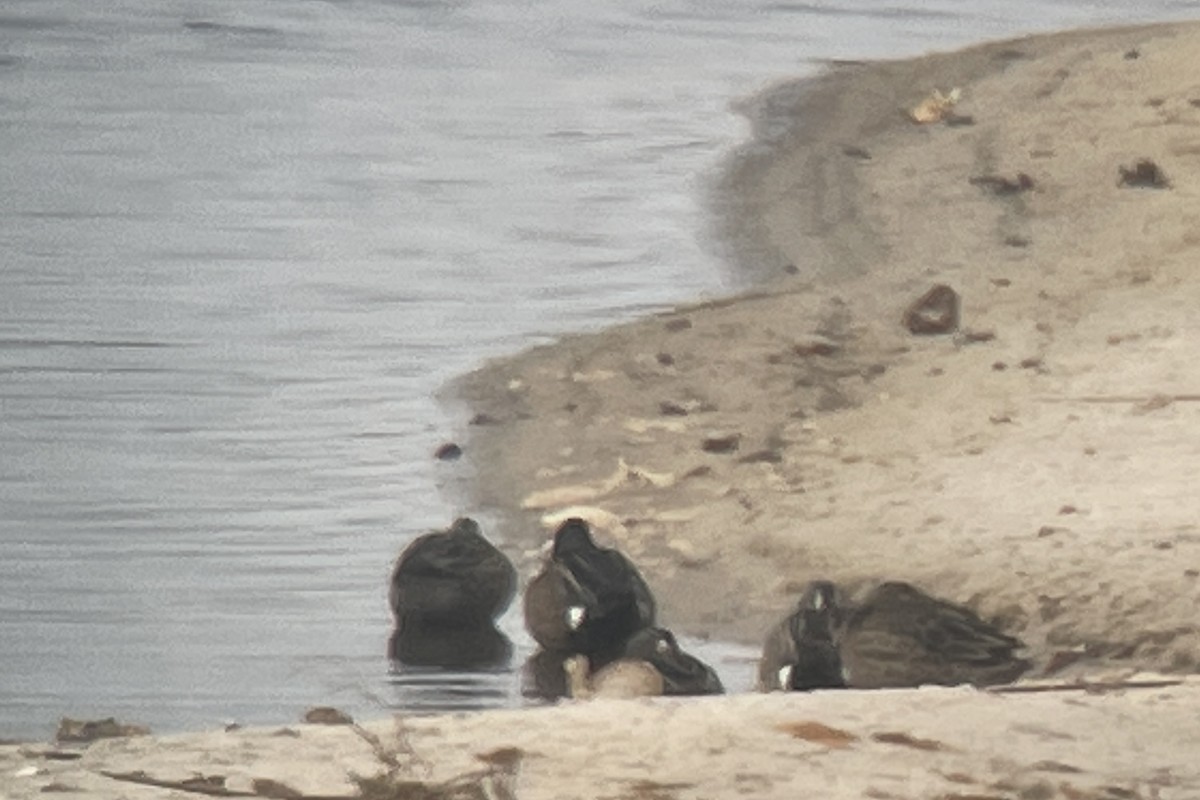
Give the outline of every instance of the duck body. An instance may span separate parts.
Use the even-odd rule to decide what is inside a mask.
[[[849,614],[837,639],[837,646],[849,685],[857,689],[911,687],[927,684],[988,686],[1013,682],[1030,668],[1030,662],[1016,655],[1023,643],[983,620],[968,608],[929,595],[906,583],[888,582],[876,587]]]
[[[623,650],[622,659],[635,660],[650,664],[661,675],[663,682],[663,695],[703,695],[724,693],[724,687],[714,670],[702,661],[682,650],[671,632],[663,628],[647,627],[637,632],[627,641]]]
[[[609,698],[624,699],[663,695],[665,683],[663,677],[652,664],[637,659],[619,659],[593,672],[587,656],[577,654],[564,659],[563,668],[566,675],[566,684],[569,696],[575,699]]]
[[[415,623],[427,626],[433,624],[469,628],[491,623],[510,603],[516,591],[517,573],[510,560],[485,538],[474,520],[464,517],[455,521],[448,529],[423,535],[411,542],[396,562],[390,581],[389,603],[399,626]]]
[[[612,660],[619,654],[628,638],[641,629],[655,624],[656,603],[648,586],[634,565],[618,551],[597,546],[592,539],[587,522],[571,517],[556,531],[551,552],[542,570],[527,586],[524,600],[525,622],[530,633],[542,648],[553,652],[588,655],[596,663]]]
[[[805,691],[846,687],[843,665],[835,639],[843,621],[845,612],[841,596],[835,585],[827,581],[813,581],[807,585],[793,613],[781,621],[768,632],[758,673],[758,688],[764,691]]]

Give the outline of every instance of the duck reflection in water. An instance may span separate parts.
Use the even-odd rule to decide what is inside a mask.
[[[485,538],[475,520],[465,517],[457,519],[448,529],[419,536],[403,552],[395,564],[390,584],[389,601],[396,623],[388,648],[389,658],[397,665],[462,669],[486,669],[506,666],[512,655],[512,642],[495,627],[495,618],[507,608],[516,591],[517,573],[510,560]]]
[[[388,655],[395,668],[412,667],[439,667],[458,670],[494,669],[506,666],[511,660],[513,649],[511,641],[492,624],[483,624],[476,627],[448,627],[414,623],[399,624],[389,638]]]

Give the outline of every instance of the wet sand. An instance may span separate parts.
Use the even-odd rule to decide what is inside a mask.
[[[817,81],[785,85],[745,106],[760,133],[713,190],[728,205],[737,260],[759,289],[562,341],[489,364],[447,387],[447,400],[462,410],[463,467],[475,475],[469,507],[500,517],[499,537],[530,575],[550,524],[565,514],[582,514],[639,563],[660,600],[662,622],[680,632],[756,643],[807,580],[821,575],[857,587],[900,578],[970,606],[1028,642],[1037,670],[1054,680],[1195,672],[1200,661],[1200,532],[1193,489],[1200,462],[1195,436],[1200,396],[1192,355],[1200,345],[1198,273],[1200,154],[1200,24],[1041,36],[903,62],[833,66]],[[1012,694],[951,689],[596,702],[369,723],[383,750],[343,725],[142,737],[93,745],[76,761],[46,760],[36,748],[0,747],[0,798],[33,798],[48,784],[99,798],[188,796],[104,776],[104,770],[179,781],[196,773],[226,776],[228,787],[265,794],[269,778],[311,796],[350,796],[349,773],[374,774],[389,757],[431,797],[784,797],[1145,799],[1197,797],[1200,695],[1194,678],[1175,686]],[[907,306],[936,283],[961,295],[961,322],[956,333],[916,337],[900,323]],[[961,89],[957,124],[914,125],[906,113],[931,93]],[[1133,185],[1152,173],[1140,161],[1154,161],[1164,180],[1158,188]]]

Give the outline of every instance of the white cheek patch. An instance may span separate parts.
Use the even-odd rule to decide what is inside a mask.
[[[791,679],[794,667],[791,664],[783,667],[778,671],[777,676],[779,683],[779,688],[786,691],[790,688]]]
[[[825,607],[825,598],[822,592],[818,592],[813,596],[812,607],[813,609],[819,611]]]
[[[568,627],[572,630],[577,630],[582,624],[586,616],[586,609],[581,606],[572,606],[567,609],[565,616]]]

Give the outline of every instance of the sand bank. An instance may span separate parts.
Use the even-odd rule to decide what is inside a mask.
[[[1198,253],[1200,242],[1200,25],[1171,25],[1034,38],[898,63],[836,66],[817,82],[781,87],[750,106],[763,137],[729,168],[722,190],[734,208],[737,256],[765,282],[757,293],[687,308],[492,362],[449,389],[470,407],[463,414],[464,467],[475,470],[473,507],[502,516],[504,538],[528,571],[545,536],[542,519],[584,513],[641,565],[661,600],[663,622],[679,630],[756,642],[805,580],[819,575],[854,584],[899,577],[974,606],[1029,642],[1040,669],[1063,675],[1116,670],[1196,671],[1199,662],[1200,534],[1194,485],[1200,470],[1200,386],[1191,357],[1200,345]],[[615,701],[371,723],[383,750],[345,726],[219,732],[98,742],[74,760],[46,759],[40,747],[0,746],[0,798],[33,798],[48,787],[99,799],[194,795],[128,782],[130,775],[175,783],[200,774],[236,793],[349,797],[352,773],[371,776],[393,757],[415,797],[623,798],[828,797],[1088,800],[1193,798],[1200,794],[1200,685],[1184,684],[1094,693],[999,694],[958,689]],[[963,298],[958,335],[915,337],[899,323],[905,306],[935,283],[950,284]],[[915,126],[904,113],[932,90],[962,89],[958,125]],[[1157,164],[1166,182],[1159,188],[1132,187],[1120,172],[1145,158]]]
[[[1194,263],[1200,251],[1200,83],[1191,66],[1200,54],[1200,26],[1163,25],[1029,38],[894,63],[835,65],[820,79],[781,86],[745,106],[761,135],[732,165],[721,185],[730,202],[738,259],[769,282],[756,293],[688,308],[536,349],[487,365],[452,388],[491,424],[465,426],[477,473],[476,506],[504,512],[503,537],[528,549],[542,541],[541,517],[578,505],[643,566],[662,601],[665,623],[691,633],[753,641],[792,601],[798,584],[819,575],[854,584],[898,577],[969,604],[1028,641],[1041,665],[1067,650],[1087,656],[1081,663],[1192,671],[1200,664],[1195,612],[1200,595],[1200,544],[1193,476],[1200,474],[1200,447],[1188,433],[1200,418],[1200,381],[1190,363],[1200,335],[1193,308],[1200,292]],[[963,298],[958,335],[913,336],[899,323],[906,305],[938,282],[952,286]],[[905,113],[935,89],[961,89],[957,124],[916,125]],[[1121,171],[1144,159],[1157,163],[1170,186],[1155,189],[1121,184]]]

